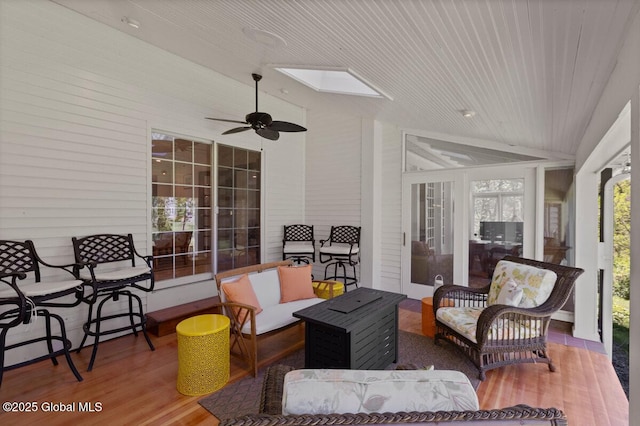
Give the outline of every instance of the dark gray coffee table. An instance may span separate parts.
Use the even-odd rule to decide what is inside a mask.
[[[293,313],[293,316],[305,320],[305,368],[384,369],[397,359],[398,304],[407,297],[406,295],[361,287],[345,294]]]

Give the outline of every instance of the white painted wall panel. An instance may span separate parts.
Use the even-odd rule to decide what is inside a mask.
[[[382,214],[381,239],[382,243],[381,252],[381,289],[396,292],[401,292],[401,259],[402,227],[402,133],[397,126],[387,123],[382,124],[382,148],[383,152],[382,171]]]
[[[328,111],[310,110],[307,117],[310,130],[307,135],[306,158],[306,206],[305,223],[313,226],[317,248],[320,240],[328,238],[331,226],[343,225],[360,226],[361,174],[361,118],[351,117]],[[324,278],[324,267],[317,257],[313,275],[317,278]],[[363,228],[363,234],[369,231]]]
[[[0,239],[33,239],[42,256],[51,263],[67,263],[72,260],[71,237],[97,233],[133,233],[137,249],[143,253],[150,253],[150,131],[154,129],[256,150],[263,149],[264,241],[266,261],[280,258],[282,224],[304,219],[305,133],[284,134],[278,142],[264,141],[252,132],[222,136],[229,124],[204,120],[208,116],[239,119],[254,108],[254,87],[249,74],[244,84],[220,75],[47,1],[35,0],[26,2],[2,2],[0,17]],[[215,287],[211,282],[143,295],[147,310],[153,310],[214,295]],[[260,105],[278,119],[305,125],[305,114],[301,108],[261,92]],[[74,345],[79,344],[87,306],[58,311],[66,318],[69,335]],[[6,363],[27,357],[24,353],[13,351]],[[19,334],[13,334],[12,340],[23,337]]]

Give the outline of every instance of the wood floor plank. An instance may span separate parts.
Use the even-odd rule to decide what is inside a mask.
[[[6,372],[0,391],[0,401],[35,402],[40,406],[46,403],[102,403],[102,411],[89,413],[75,412],[43,411],[32,413],[0,413],[0,424],[32,424],[65,425],[70,423],[97,425],[128,424],[157,425],[216,425],[218,420],[198,404],[200,398],[181,395],[176,389],[177,361],[177,344],[175,334],[152,338],[156,350],[151,352],[142,337],[125,336],[101,344],[93,372],[86,372],[91,347],[71,356],[84,378],[83,382],[77,382],[62,359],[56,367],[47,361]],[[550,343],[550,354],[556,363],[557,371],[552,374],[544,364],[511,366],[489,371],[486,380],[479,385],[478,395],[481,408],[499,408],[522,403],[542,407],[557,407],[566,413],[570,424],[583,426],[628,425],[628,402],[609,361],[605,355],[579,348]],[[263,364],[303,345],[303,327],[294,327],[261,342],[260,357]],[[400,329],[417,333],[421,333],[421,313],[400,309]],[[235,381],[248,374],[249,369],[242,360],[232,357],[230,381]]]

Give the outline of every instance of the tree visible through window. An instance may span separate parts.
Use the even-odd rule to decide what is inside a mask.
[[[212,147],[210,143],[189,140],[162,133],[152,133],[152,209],[151,213],[154,261],[154,268],[157,281],[212,272],[212,252],[211,248],[212,236],[211,193]]]

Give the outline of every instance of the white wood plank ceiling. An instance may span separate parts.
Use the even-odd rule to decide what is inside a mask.
[[[567,154],[575,153],[597,101],[613,68],[628,25],[638,10],[638,0],[452,0],[446,1],[386,0],[55,0],[55,2],[251,86],[251,72],[262,72],[261,90],[310,109],[327,107],[345,112],[392,122],[404,127],[457,136],[475,138]],[[274,71],[272,64],[348,67],[393,98],[389,100],[318,93]],[[272,32],[285,40],[286,46],[269,47],[251,40],[243,32],[244,27]],[[139,22],[141,27],[135,30],[122,22],[124,16]],[[466,109],[477,111],[473,118],[463,118],[460,111]],[[245,112],[253,110],[252,102]]]

